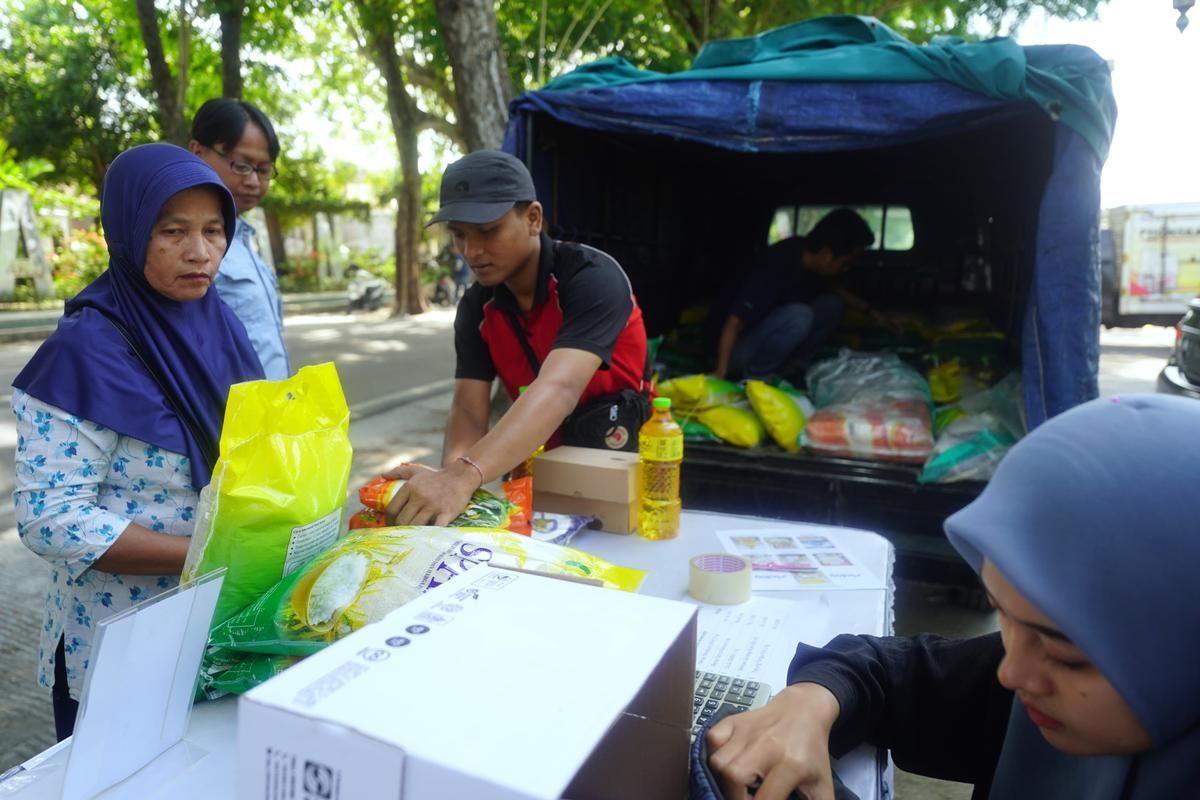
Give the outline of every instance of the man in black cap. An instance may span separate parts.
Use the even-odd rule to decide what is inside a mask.
[[[641,313],[623,268],[607,254],[587,246],[554,241],[543,232],[543,213],[527,168],[516,158],[501,151],[475,151],[449,166],[442,177],[439,210],[429,224],[447,223],[457,249],[477,278],[459,303],[455,324],[456,376],[454,397],[446,429],[441,471],[405,464],[387,474],[407,481],[388,507],[388,517],[396,524],[447,524],[464,509],[476,487],[502,476],[541,446],[560,444],[560,427],[570,414],[574,420],[602,403],[619,419],[603,428],[599,442],[571,441],[564,442],[630,450],[648,407],[647,344]],[[515,404],[489,432],[491,383],[498,376]],[[562,428],[577,431],[587,426],[573,424]]]

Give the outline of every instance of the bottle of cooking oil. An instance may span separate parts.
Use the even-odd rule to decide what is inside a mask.
[[[678,533],[681,507],[680,494],[680,466],[683,455],[683,431],[670,414],[671,400],[660,396],[653,401],[653,415],[641,428],[639,434],[639,451],[642,474],[641,506],[639,518],[639,534],[645,538],[657,540],[674,538]]]

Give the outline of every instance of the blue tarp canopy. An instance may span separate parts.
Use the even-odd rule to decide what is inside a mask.
[[[946,41],[916,46],[871,18],[835,17],[804,22],[748,39],[712,43],[701,52],[691,70],[669,74],[639,71],[617,58],[586,65],[514,100],[504,147],[529,163],[550,222],[560,233],[602,246],[623,261],[650,320],[677,295],[713,296],[717,280],[764,237],[773,207],[791,202],[900,203],[927,209],[917,230],[917,242],[946,239],[932,256],[944,263],[970,255],[972,243],[945,232],[971,214],[1014,243],[997,262],[991,313],[1019,342],[1029,425],[1096,396],[1099,343],[1099,178],[1115,118],[1107,67],[1093,51],[1075,46],[1022,48],[1006,38],[975,44]],[[885,279],[875,294],[894,291]]]

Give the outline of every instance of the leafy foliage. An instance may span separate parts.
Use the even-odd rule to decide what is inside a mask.
[[[108,254],[104,238],[96,231],[78,231],[71,235],[59,250],[51,256],[51,264],[56,296],[62,299],[70,299],[101,274],[108,267]]]
[[[120,3],[97,0],[86,6],[80,3],[65,4],[54,0],[32,0],[0,14],[11,41],[8,53],[0,61],[0,132],[20,159],[44,158],[54,169],[46,176],[56,181],[82,183],[97,189],[108,163],[121,151],[141,141],[153,127],[151,110],[142,92],[141,74],[136,62],[137,49],[128,45],[137,34]]]

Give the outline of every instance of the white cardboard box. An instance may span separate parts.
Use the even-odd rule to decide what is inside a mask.
[[[696,640],[696,609],[690,604],[599,588],[532,574],[480,566],[417,598],[379,622],[359,630],[241,697],[238,709],[238,788],[242,800],[320,800],[468,798],[685,798]]]

